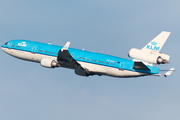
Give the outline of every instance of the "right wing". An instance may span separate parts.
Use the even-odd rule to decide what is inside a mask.
[[[89,72],[85,69],[73,58],[69,52],[68,48],[70,44],[70,42],[67,42],[62,49],[59,50],[57,60],[59,64],[63,67],[65,67],[75,69],[75,73],[79,75],[85,76],[89,76]]]

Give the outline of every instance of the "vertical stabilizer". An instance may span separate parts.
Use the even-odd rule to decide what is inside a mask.
[[[149,52],[149,53],[153,51],[156,52],[160,52],[161,49],[166,41],[170,34],[170,32],[163,31],[150,42],[144,47],[142,49],[143,51],[148,52]]]

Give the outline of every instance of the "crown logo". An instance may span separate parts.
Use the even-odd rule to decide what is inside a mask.
[[[152,45],[156,45],[157,43],[154,41],[155,42],[151,42]]]

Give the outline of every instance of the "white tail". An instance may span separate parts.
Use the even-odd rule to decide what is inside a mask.
[[[144,47],[140,50],[142,50],[146,52],[147,52],[151,53],[152,51],[156,52],[160,52],[161,49],[166,41],[170,34],[170,32],[163,31],[150,42]]]
[[[161,49],[166,41],[170,34],[170,32],[163,31],[151,41],[144,47],[140,50],[135,48],[130,49],[128,53],[129,57],[133,58],[134,61],[140,61],[147,62],[144,64],[150,64],[148,65],[157,64],[161,64],[170,63],[168,62],[170,57],[171,56],[161,53],[159,53]]]

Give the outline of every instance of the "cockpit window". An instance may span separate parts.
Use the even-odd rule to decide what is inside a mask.
[[[7,45],[9,43],[7,42],[4,44]]]

